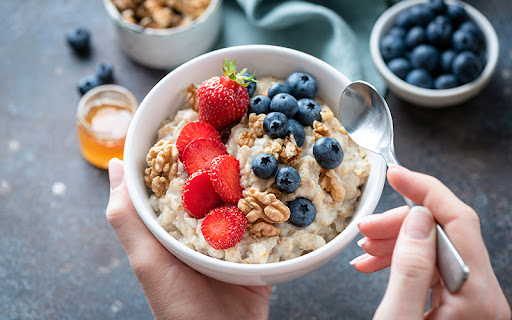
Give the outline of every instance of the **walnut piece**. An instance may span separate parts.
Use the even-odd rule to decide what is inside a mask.
[[[187,101],[194,111],[198,111],[197,98],[197,86],[193,84],[189,84],[187,88],[184,90],[186,94]]]
[[[330,136],[329,130],[324,126],[322,122],[316,121],[314,121],[313,125],[315,137],[315,140],[317,140],[321,138],[322,137],[326,137]]]
[[[319,185],[328,193],[329,193],[334,201],[339,202],[343,201],[345,196],[345,190],[341,183],[339,182],[339,178],[335,171],[331,169],[327,170],[328,169],[321,169],[319,181]]]
[[[279,159],[288,165],[293,166],[298,163],[301,157],[301,153],[302,149],[298,147],[294,138],[292,135],[289,135],[284,139],[282,148],[279,152]]]
[[[284,203],[277,199],[276,195],[268,191],[264,192],[259,191],[257,188],[251,188],[243,192],[244,197],[238,203],[238,208],[245,213],[248,221],[249,229],[252,233],[259,237],[263,235],[272,234],[277,235],[279,231],[278,227],[273,226],[274,223],[281,223],[288,220],[290,215],[290,210]],[[265,227],[262,223],[270,225]]]
[[[266,114],[261,114],[251,113],[249,116],[249,128],[245,129],[238,137],[238,143],[240,147],[244,145],[251,147],[254,145],[254,141],[258,138],[262,137],[265,133],[263,129],[263,122],[265,118]]]
[[[177,173],[179,152],[175,145],[166,140],[159,140],[149,151],[146,159],[148,166],[145,170],[144,180],[147,187],[151,189],[157,197],[163,196],[167,191],[170,181]]]
[[[332,111],[330,110],[322,110],[321,113],[322,121],[328,120],[329,119],[333,117],[334,117],[334,115]]]

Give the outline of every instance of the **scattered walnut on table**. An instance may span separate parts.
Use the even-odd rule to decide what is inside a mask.
[[[163,196],[166,192],[169,186],[170,181],[177,173],[179,152],[175,145],[166,140],[159,140],[149,151],[146,159],[148,166],[145,170],[144,180],[147,187],[150,188],[157,197]]]
[[[325,127],[323,123],[318,121],[314,121],[313,125],[315,137],[315,140],[317,140],[323,137],[327,137],[330,136],[329,130]]]
[[[262,192],[255,188],[251,188],[243,192],[244,197],[238,203],[238,208],[245,213],[248,221],[249,231],[259,237],[268,234],[277,235],[280,229],[272,224],[276,223],[281,223],[288,220],[290,215],[290,210],[284,203],[277,199],[276,195],[268,191]],[[263,224],[269,225],[265,227]]]
[[[330,169],[321,169],[319,180],[319,185],[328,193],[329,193],[334,201],[339,202],[343,201],[345,197],[345,190],[342,184],[339,182],[340,180],[338,176],[334,170]]]
[[[266,114],[259,114],[251,113],[249,116],[249,128],[245,129],[238,137],[238,142],[239,146],[247,145],[248,147],[252,147],[256,138],[262,137],[265,133],[263,129],[263,122],[265,118]]]

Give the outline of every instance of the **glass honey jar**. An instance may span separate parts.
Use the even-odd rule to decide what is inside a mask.
[[[113,157],[123,160],[124,143],[129,124],[138,106],[137,100],[131,92],[125,88],[117,85],[102,85],[87,92],[81,99],[78,106],[76,116],[78,138],[82,155],[88,162],[97,167],[104,169],[108,168],[108,163]]]

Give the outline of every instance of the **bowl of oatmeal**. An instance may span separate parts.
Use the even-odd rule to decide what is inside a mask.
[[[178,1],[168,0],[104,0],[104,6],[113,23],[120,44],[123,50],[131,59],[140,64],[154,69],[167,69],[175,67],[210,50],[219,36],[222,24],[222,0],[182,0]]]
[[[385,179],[386,164],[379,155],[364,150],[351,141],[339,121],[338,102],[342,91],[350,82],[343,74],[319,59],[298,51],[282,47],[262,45],[251,45],[221,49],[195,58],[172,71],[153,88],[141,104],[132,121],[127,135],[124,154],[126,181],[131,199],[142,220],[164,247],[189,266],[202,273],[218,280],[241,285],[268,285],[296,279],[324,265],[344,249],[358,235],[357,221],[363,217],[372,214],[380,198]],[[314,103],[320,107],[318,118],[303,126],[305,135],[298,139],[287,130],[284,137],[274,137],[264,122],[272,113],[249,112],[233,123],[219,131],[221,138],[209,139],[198,139],[188,144],[182,154],[179,149],[180,135],[186,126],[205,120],[197,106],[200,88],[205,80],[222,75],[221,63],[224,58],[236,60],[236,64],[255,74],[257,81],[251,100],[259,96],[272,96],[275,83],[284,83],[294,73],[306,74],[316,80]],[[221,154],[212,161],[210,172],[216,172],[219,157],[234,159],[238,165],[217,171],[221,175],[236,169],[239,188],[233,201],[219,193],[230,209],[245,214],[243,232],[235,241],[225,248],[218,249],[205,232],[204,226],[214,210],[195,217],[190,213],[190,207],[212,201],[206,194],[187,201],[185,193],[190,189],[190,181],[201,169],[189,175],[188,151],[196,141],[217,146],[220,139],[223,146]],[[262,178],[253,165],[258,155],[268,154],[277,160],[278,171]],[[343,154],[341,163],[317,157],[321,152],[320,142],[332,142],[336,140],[340,148],[330,149]],[[312,219],[296,219],[297,208],[316,208]],[[299,174],[300,183],[291,189],[283,177],[290,172]],[[223,208],[223,203],[214,205]]]

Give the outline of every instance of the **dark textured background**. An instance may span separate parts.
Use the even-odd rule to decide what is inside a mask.
[[[114,63],[117,82],[133,91],[139,101],[167,72],[150,70],[132,63],[121,51],[115,40],[114,31],[100,1],[27,1],[5,0],[0,2],[0,64],[3,78],[0,82],[0,319],[150,319],[151,312],[120,244],[104,217],[108,196],[107,172],[92,167],[80,157],[75,128],[75,111],[79,98],[75,85],[80,77],[92,73],[100,60]],[[512,162],[512,26],[510,18],[512,4],[509,0],[467,1],[481,10],[495,26],[501,43],[499,67],[490,84],[478,97],[460,106],[437,110],[419,108],[401,101],[391,94],[387,95],[395,123],[395,144],[399,160],[409,168],[434,175],[444,182],[461,198],[479,212],[485,242],[488,247],[494,269],[509,301],[512,301],[512,217],[511,212]],[[303,278],[277,286],[271,300],[270,319],[369,319],[378,305],[386,286],[388,270],[371,275],[358,274],[347,262],[362,252],[354,243],[324,267]],[[91,28],[94,50],[90,59],[80,60],[71,53],[64,40],[64,33],[80,24]],[[404,204],[402,200],[387,184],[376,213]]]

